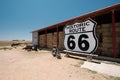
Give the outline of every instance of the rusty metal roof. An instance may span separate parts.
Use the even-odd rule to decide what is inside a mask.
[[[118,4],[116,4],[102,9],[91,12],[87,14],[76,17],[62,22],[48,26],[47,27],[36,30],[32,31],[33,32],[39,32],[43,31],[57,27],[68,24],[78,19],[79,19],[83,20],[88,18],[91,17],[91,18],[97,16],[108,13],[114,10],[114,11],[119,10],[120,10],[120,3]]]

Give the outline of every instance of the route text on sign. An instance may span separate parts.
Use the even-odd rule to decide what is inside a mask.
[[[68,27],[66,28],[68,29],[70,33],[74,33],[83,32],[87,31],[85,30],[85,26],[89,26],[89,22],[83,22],[81,23],[77,23],[73,25],[71,25]]]

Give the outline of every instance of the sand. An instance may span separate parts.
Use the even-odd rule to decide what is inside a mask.
[[[62,54],[62,59],[57,59],[51,55],[51,52],[49,51],[42,50],[37,52],[33,51],[28,52],[24,50],[23,51],[21,47],[18,47],[18,48],[10,50],[0,50],[0,80],[109,80],[110,77],[108,75],[98,74],[100,73],[95,73],[83,68],[80,68],[79,62],[80,64],[81,60],[77,60],[72,58],[66,58],[64,54]]]

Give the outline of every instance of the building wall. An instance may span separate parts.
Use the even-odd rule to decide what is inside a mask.
[[[40,36],[39,34],[39,47],[43,48],[44,46],[45,48],[45,34],[41,34]]]
[[[57,39],[56,35],[57,37],[57,32],[53,32],[52,35],[53,39],[52,44],[53,42],[51,49],[53,46],[53,45],[57,45],[56,40],[57,42],[56,37]]]
[[[57,32],[50,32],[52,33],[47,33],[47,46],[44,45],[46,45],[45,40],[45,34],[40,34],[39,37],[39,47],[44,48],[44,47],[51,48],[52,49],[54,45],[57,45],[57,41],[56,43],[57,39]],[[64,49],[64,43],[63,45],[64,39],[64,35],[63,31],[60,31],[59,34],[59,47],[60,49]]]
[[[109,24],[101,24],[96,26],[96,35],[98,39],[99,44],[98,47],[98,48],[95,53],[100,55],[105,56],[113,57],[113,48],[112,33],[112,25],[111,23]],[[47,48],[51,48],[52,50],[54,44],[55,46],[56,44],[56,40],[57,42],[56,38],[57,34],[56,32],[50,32],[52,33],[47,33]],[[120,23],[116,23],[115,26],[116,24],[116,30],[117,34],[116,32],[117,36],[116,34],[117,46],[117,57],[119,57],[120,55]],[[64,33],[63,31],[59,31],[59,47],[60,49],[64,49],[64,43],[63,45],[64,41]],[[45,41],[45,34],[41,34],[40,36],[39,34],[39,46],[42,47],[46,47],[45,44],[46,44]]]
[[[112,15],[111,15],[112,13],[110,12],[99,16],[94,17],[94,20],[99,24],[96,27],[96,35],[98,39],[98,43],[99,42],[97,50],[96,49],[95,54],[97,54],[103,56],[113,57],[114,56],[113,52],[114,54],[113,47],[113,41],[112,26]],[[57,34],[55,26],[52,26],[55,28],[51,29],[53,28],[48,28],[47,31],[48,31],[47,35],[47,43],[46,40],[45,41],[46,37],[45,33],[39,34],[39,40],[38,42],[40,47],[44,47],[51,48],[52,50],[53,46],[53,45],[57,45]],[[114,21],[116,21],[115,25],[116,29],[116,48],[117,52],[116,57],[120,57],[120,18],[118,17],[120,13],[120,11],[118,11],[115,16],[116,20]],[[66,24],[62,25],[62,27],[58,26],[59,28],[58,27],[59,31],[59,43],[58,47],[61,49],[64,49],[64,32],[62,30]],[[51,30],[53,31],[50,31]]]
[[[47,47],[50,48],[52,47],[52,33],[48,33],[47,36]]]
[[[111,24],[100,24],[102,25],[98,25],[96,28],[96,31],[99,43],[98,48],[96,52],[101,55],[110,56],[114,55],[111,53],[113,53],[112,42],[112,33],[111,29],[112,31],[111,27],[112,29]]]
[[[113,47],[112,32],[112,24],[100,24],[102,25],[98,25],[96,28],[96,32],[99,44],[98,47],[97,51],[95,53],[100,55],[105,56],[113,57]],[[117,57],[119,57],[120,55],[120,49],[119,51],[120,45],[120,34],[119,36],[120,32],[120,23],[116,23],[115,26],[116,24],[117,37],[116,35],[117,45]]]
[[[59,47],[60,49],[64,49],[64,32],[60,31],[59,34]]]
[[[117,31],[116,35],[117,39],[116,37],[117,41],[117,56],[120,57],[120,23],[116,23],[116,33]]]

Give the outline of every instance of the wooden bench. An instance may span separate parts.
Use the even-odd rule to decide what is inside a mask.
[[[90,60],[91,62],[93,57],[97,57],[99,55],[93,54],[87,54],[78,52],[74,52],[69,50],[63,50],[66,54],[67,57],[69,57],[70,53],[72,55],[81,56],[79,55],[84,56],[86,56],[86,60],[90,62]]]

